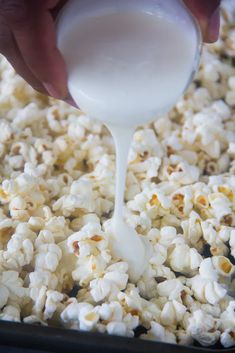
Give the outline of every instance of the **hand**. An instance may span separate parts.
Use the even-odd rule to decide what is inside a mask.
[[[220,19],[220,0],[184,0],[185,3],[190,10],[197,19],[201,28],[202,33],[204,41],[209,43],[213,42],[217,40],[219,35]]]
[[[0,0],[0,51],[9,61],[20,75],[32,86],[40,92],[51,95],[53,97],[66,100],[68,96],[67,85],[67,80],[65,66],[62,56],[56,46],[55,25],[53,15],[63,5],[65,1],[57,0]]]
[[[38,91],[66,101],[72,104],[73,102],[68,97],[66,69],[62,56],[56,46],[55,24],[54,19],[56,14],[67,0],[0,0],[0,51],[9,61],[20,75],[32,86]],[[185,3],[198,20],[202,30],[204,40],[211,43],[217,39],[219,30],[219,0],[184,0]]]

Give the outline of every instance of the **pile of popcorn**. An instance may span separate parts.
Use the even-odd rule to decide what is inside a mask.
[[[106,223],[111,217],[114,206],[115,153],[112,139],[106,128],[66,104],[38,94],[19,77],[4,58],[0,58],[0,159],[0,319],[31,324],[55,325],[78,330],[94,331],[165,342],[190,345],[196,342],[203,346],[212,346],[219,342],[225,347],[235,346],[235,58],[235,1],[225,0],[223,4],[221,36],[218,42],[204,47],[199,73],[183,99],[179,101],[170,113],[150,125],[141,127],[135,133],[129,157],[129,166],[127,180],[125,213],[126,221],[152,246],[152,256],[145,272],[135,285],[128,281],[128,264],[119,259],[112,257]]]

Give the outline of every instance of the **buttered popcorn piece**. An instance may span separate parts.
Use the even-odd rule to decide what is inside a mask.
[[[233,0],[224,0],[222,4],[221,37],[216,43],[204,46],[199,70],[194,81],[185,94],[168,114],[152,123],[138,128],[135,133],[130,150],[126,184],[124,215],[126,220],[149,244],[151,252],[149,263],[137,284],[130,283],[128,275],[128,264],[112,257],[108,232],[108,223],[114,208],[115,178],[115,153],[113,139],[106,128],[64,102],[45,97],[37,93],[20,78],[4,58],[0,56],[0,160],[0,319],[42,325],[58,325],[77,330],[95,331],[105,333],[133,337],[140,327],[147,331],[141,338],[165,342],[192,345],[194,340],[207,347],[219,341],[225,347],[235,346],[234,296],[235,292],[234,268],[235,248],[235,129],[234,125],[235,103],[235,41],[233,23],[235,19],[235,6]]]

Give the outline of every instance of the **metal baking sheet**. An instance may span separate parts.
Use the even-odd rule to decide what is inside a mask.
[[[31,353],[33,348],[35,352],[40,351],[48,352],[69,353],[148,353],[214,353],[235,353],[235,347],[230,349],[218,348],[187,347],[187,346],[174,345],[165,343],[141,340],[137,338],[129,338],[106,335],[97,333],[69,330],[62,328],[45,327],[11,322],[6,322],[0,321],[0,343],[5,346],[12,347],[31,349],[30,353]],[[28,353],[26,349],[24,353]]]

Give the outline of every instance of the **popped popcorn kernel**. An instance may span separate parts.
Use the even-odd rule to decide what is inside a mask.
[[[234,198],[234,194],[232,190],[232,189],[227,186],[218,186],[218,191],[222,193],[232,202]]]
[[[150,199],[149,203],[151,207],[156,206],[160,204],[158,199],[157,195],[153,194],[151,199]]]
[[[103,240],[104,238],[102,236],[98,235],[95,235],[90,238],[92,241],[99,242]]]
[[[1,202],[8,202],[10,199],[9,194],[6,192],[5,192],[3,188],[0,188],[0,198]]]

